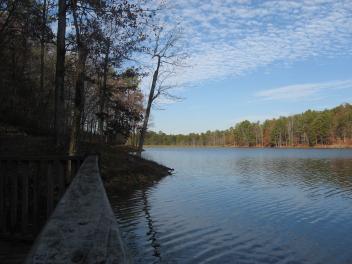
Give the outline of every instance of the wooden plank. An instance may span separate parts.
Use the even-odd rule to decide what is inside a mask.
[[[71,176],[70,174],[71,182],[75,176],[76,175],[78,170],[77,165],[78,165],[76,161],[77,160],[71,160]]]
[[[60,160],[61,166],[62,166],[63,174],[63,180],[65,191],[66,189],[66,188],[69,184],[69,178],[68,171],[69,173],[68,163],[71,161],[64,160]]]
[[[38,198],[39,196],[38,204],[39,208],[38,213],[38,228],[40,229],[45,223],[45,222],[47,218],[47,191],[48,193],[47,186],[47,182],[48,166],[48,162],[44,160],[40,161],[40,171],[38,175],[39,176],[39,180],[38,187],[39,185],[38,192]]]
[[[41,162],[40,161],[36,161],[32,163],[34,167],[33,180],[32,199],[32,217],[33,233],[35,234],[40,231],[39,230],[39,190],[40,175],[42,170]]]
[[[10,225],[11,231],[14,231],[17,223],[17,219],[18,215],[17,213],[18,209],[18,162],[16,161],[12,161],[10,166],[11,174],[11,187],[10,193],[11,191],[10,212],[11,210],[10,217]]]
[[[5,221],[2,228],[3,228],[3,233],[8,233],[9,231],[9,219],[10,215],[9,211],[10,205],[10,191],[11,185],[9,175],[9,168],[10,166],[9,161],[5,161],[6,164],[5,165],[6,172],[3,174],[4,178],[4,211],[5,209],[4,217],[4,221]]]
[[[5,233],[6,220],[5,205],[5,179],[7,170],[6,161],[1,161],[0,164],[0,225],[1,229],[0,231],[1,233]]]
[[[72,162],[70,159],[68,162],[67,160],[66,169],[66,187],[69,186],[70,182],[71,184],[72,178]]]
[[[50,161],[48,163],[48,169],[46,173],[47,183],[47,218],[50,217],[54,207],[54,186],[53,163],[54,162]]]
[[[56,160],[54,161],[55,175],[55,188],[57,188],[57,201],[59,201],[59,200],[65,191],[65,178],[63,165],[61,161],[62,160]]]
[[[20,174],[22,186],[21,193],[21,231],[26,234],[28,223],[28,219],[29,199],[29,173],[30,175],[29,168],[29,162],[27,161],[23,161],[20,165]]]
[[[65,191],[65,162],[60,160],[56,160],[56,164],[58,176],[58,189],[59,193],[58,197],[60,200],[62,196]]]

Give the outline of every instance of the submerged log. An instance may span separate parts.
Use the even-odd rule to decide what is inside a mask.
[[[106,194],[100,175],[97,156],[89,156],[85,160],[74,179],[62,198],[39,236],[34,244],[30,253],[27,258],[25,263],[130,263],[131,261],[121,238],[120,231]]]

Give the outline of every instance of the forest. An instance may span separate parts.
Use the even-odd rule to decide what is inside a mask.
[[[0,69],[0,127],[13,126],[30,135],[55,137],[56,145],[72,154],[78,150],[80,141],[95,140],[106,143],[125,143],[128,138],[139,133],[144,115],[144,97],[140,87],[141,79],[147,75],[135,61],[141,56],[151,53],[149,45],[161,27],[155,17],[160,7],[147,7],[148,1],[133,2],[120,0],[0,0],[0,54],[1,58]]]
[[[245,120],[226,130],[208,131],[204,133],[191,133],[187,135],[168,135],[162,132],[157,133],[152,131],[149,132],[146,138],[146,144],[151,145],[166,145],[189,146],[224,146],[247,147],[288,147],[341,146],[352,146],[352,105],[346,103],[329,110],[319,111],[308,110],[303,113],[290,116],[266,120],[262,123]]]

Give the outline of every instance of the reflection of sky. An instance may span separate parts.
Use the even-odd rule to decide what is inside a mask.
[[[276,116],[301,112],[309,108],[320,109],[351,101],[352,97],[351,81],[352,13],[352,2],[348,0],[333,0],[315,1],[311,0],[295,1],[224,1],[178,0],[169,2],[167,11],[161,13],[170,28],[177,22],[181,22],[184,32],[183,45],[190,55],[187,64],[193,66],[178,71],[176,78],[170,81],[177,83],[181,88],[177,93],[186,98],[184,102],[168,106],[166,111],[154,111],[155,129],[173,133],[201,131],[228,128],[238,121],[247,118],[254,121]],[[341,88],[342,81],[346,81],[346,85]],[[145,84],[150,82],[146,79]]]
[[[152,218],[154,231],[158,243],[162,260],[198,262],[213,258],[214,263],[225,262],[235,257],[243,261],[247,258],[264,263],[272,263],[294,261],[298,263],[343,263],[352,258],[349,247],[352,241],[350,237],[345,235],[352,229],[352,212],[351,208],[352,188],[352,150],[274,150],[230,149],[202,148],[198,149],[166,148],[147,149],[148,156],[175,169],[175,175],[167,177],[146,192],[148,203],[148,212]],[[129,227],[134,221],[138,223],[131,232],[138,235],[133,238],[137,241],[143,256],[150,256],[150,239],[145,235],[148,231],[144,213],[132,216],[127,222]],[[131,203],[141,203],[138,192],[133,198]],[[123,212],[128,212],[129,208],[122,208]]]

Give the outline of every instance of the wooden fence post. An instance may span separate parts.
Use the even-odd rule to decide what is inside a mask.
[[[6,231],[6,217],[5,196],[6,183],[7,167],[6,161],[2,160],[1,159],[0,168],[0,219],[1,233],[5,233]]]
[[[38,207],[39,199],[39,183],[40,179],[39,179],[41,172],[41,162],[39,161],[35,161],[31,164],[33,164],[33,168],[34,170],[33,174],[32,193],[32,219],[33,233],[36,234],[39,230],[39,211]]]
[[[55,166],[57,174],[58,193],[58,200],[60,200],[65,190],[65,178],[64,169],[64,165],[61,160],[55,160]]]
[[[50,161],[48,161],[48,168],[46,173],[47,183],[47,218],[49,218],[53,210],[54,204],[54,186],[53,167],[53,163],[50,159]]]
[[[30,174],[29,170],[28,161],[23,161],[19,163],[19,167],[21,164],[24,167],[20,168],[21,185],[22,189],[20,190],[21,192],[21,229],[24,234],[27,231],[28,219],[29,196],[29,174]]]
[[[9,166],[12,173],[10,173],[11,179],[10,178],[11,184],[11,194],[10,209],[11,212],[10,217],[10,223],[11,231],[15,230],[15,227],[17,223],[18,209],[18,175],[16,171],[16,166],[17,168],[18,162],[16,161],[12,161],[12,166]]]

